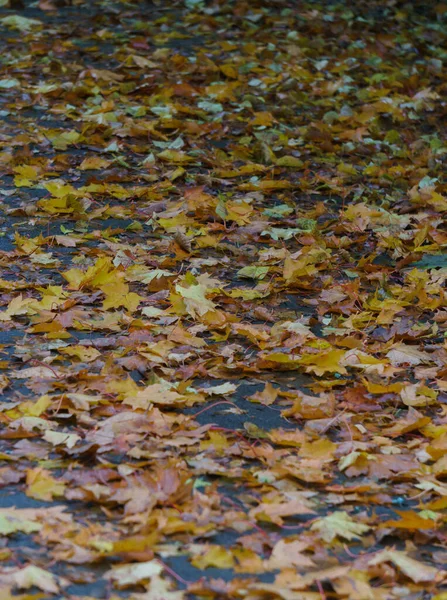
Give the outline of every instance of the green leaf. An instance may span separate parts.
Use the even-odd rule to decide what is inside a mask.
[[[0,512],[0,535],[8,536],[14,533],[21,532],[27,534],[33,533],[42,530],[42,524],[26,519],[20,517],[20,511],[16,511],[16,515],[11,512],[15,509],[7,509]]]
[[[0,89],[8,89],[12,88],[17,87],[20,85],[20,81],[16,79],[1,79],[0,82]]]
[[[277,167],[278,166],[294,168],[299,168],[303,166],[303,161],[296,157],[292,156],[284,156],[276,160]]]
[[[17,15],[9,15],[11,16],[4,17],[0,19],[0,23],[8,27],[24,32],[28,32],[34,27],[42,25],[42,22],[38,20],[24,17]]]
[[[239,277],[253,279],[264,279],[266,275],[269,271],[269,267],[255,266],[247,266],[236,272]]]

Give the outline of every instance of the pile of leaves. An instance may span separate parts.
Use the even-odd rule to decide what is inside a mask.
[[[384,1],[328,2],[193,0],[157,4],[104,0],[93,3],[40,0],[31,4],[0,1],[0,389],[0,598],[97,598],[147,600],[202,598],[258,600],[377,600],[446,598],[447,428],[447,306],[444,289],[447,277],[446,82],[446,4]]]

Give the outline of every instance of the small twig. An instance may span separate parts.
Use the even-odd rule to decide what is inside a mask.
[[[63,377],[58,375],[56,371],[49,365],[37,359],[32,359],[29,361],[33,364],[38,364],[51,370],[55,377],[56,378],[60,380],[64,378]]]
[[[163,568],[165,570],[173,577],[178,581],[184,585],[187,586],[194,584],[195,582],[186,580],[179,575],[165,563],[159,557],[155,560],[160,563],[160,564]]]
[[[356,559],[358,558],[358,556],[352,553],[349,549],[346,544],[343,544],[343,547],[345,551],[348,555],[349,556]]]
[[[61,408],[62,403],[64,396],[65,395],[61,395],[61,397],[56,410],[53,414],[53,416],[57,415],[59,412]]]
[[[323,434],[327,432],[332,425],[340,419],[341,419],[343,414],[346,412],[346,408],[344,408],[341,413],[337,414],[324,428],[321,432]]]
[[[413,496],[409,497],[409,500],[413,500],[418,499],[425,495],[426,494],[432,490],[426,489],[424,490],[418,494]]]
[[[327,600],[327,598],[325,594],[321,583],[320,580],[316,580],[316,584],[319,592],[320,594],[321,600]]]
[[[249,516],[248,518],[250,523],[254,529],[255,529],[264,536],[270,539],[268,534],[252,519],[251,520]],[[237,509],[238,509],[242,511],[244,507],[239,506],[236,502],[227,496],[222,496],[222,500],[226,501]]]
[[[230,401],[219,401],[202,409],[196,413],[195,413],[191,416],[196,417],[205,412],[219,405],[224,404],[228,404],[238,408],[236,404]]]
[[[343,423],[345,424],[347,428],[349,433],[351,446],[351,450],[355,449],[354,448],[354,440],[352,431],[350,426],[347,420],[345,414],[342,418]]]

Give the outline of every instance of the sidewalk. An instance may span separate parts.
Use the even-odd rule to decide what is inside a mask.
[[[25,10],[0,4],[0,366],[0,598],[177,600],[201,598],[259,600],[350,600],[445,599],[445,539],[447,419],[445,260],[446,234],[445,5],[383,2],[160,2],[26,3]]]

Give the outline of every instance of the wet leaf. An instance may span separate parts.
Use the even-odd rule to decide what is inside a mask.
[[[348,540],[356,539],[360,539],[363,534],[370,530],[369,526],[362,523],[357,523],[345,512],[337,511],[325,517],[316,520],[312,525],[311,529],[318,532],[326,542],[331,542],[338,537]]]
[[[432,581],[442,577],[442,573],[437,569],[421,562],[413,559],[406,555],[406,553],[394,550],[385,550],[378,553],[374,558],[369,561],[369,565],[376,565],[385,562],[391,562],[397,567],[409,578],[415,582]]]
[[[118,566],[106,572],[104,577],[113,581],[116,582],[119,587],[127,587],[134,584],[147,582],[162,572],[162,567],[156,560],[150,561]]]

